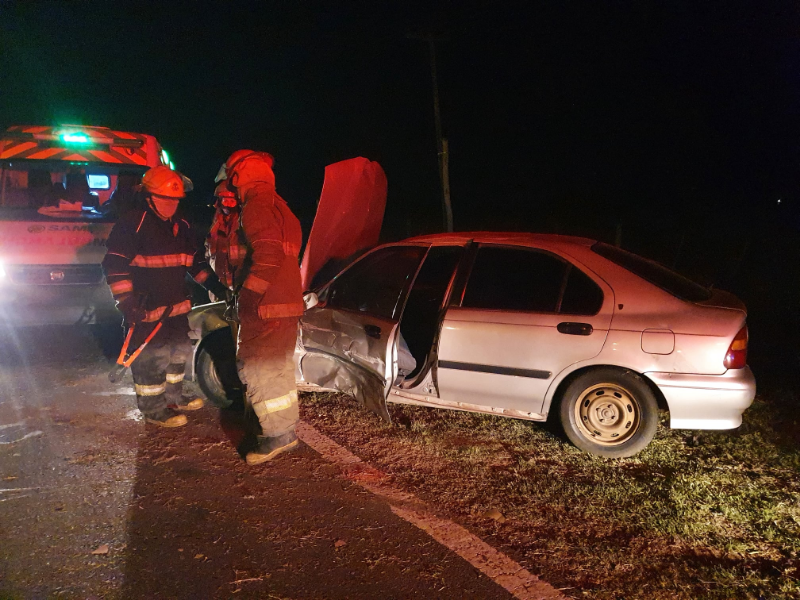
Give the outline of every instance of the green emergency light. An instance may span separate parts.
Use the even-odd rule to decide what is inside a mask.
[[[82,144],[91,143],[91,139],[86,135],[82,133],[66,133],[61,135],[62,141],[66,143],[77,143]]]

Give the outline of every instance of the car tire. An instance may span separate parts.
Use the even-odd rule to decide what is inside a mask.
[[[596,368],[581,374],[567,386],[561,399],[559,413],[564,432],[573,444],[582,450],[602,457],[621,458],[633,456],[645,448],[655,436],[659,418],[658,406],[655,396],[641,376],[631,371],[611,368]]]
[[[241,398],[242,385],[238,377],[236,366],[235,348],[229,328],[225,328],[211,333],[203,340],[196,359],[196,376],[197,382],[207,399],[220,408],[229,408],[236,400]]]

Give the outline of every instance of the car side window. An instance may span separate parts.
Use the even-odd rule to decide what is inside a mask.
[[[442,303],[455,269],[464,252],[464,246],[434,246],[429,251],[414,283],[409,299],[418,298],[427,303],[434,302]]]
[[[603,292],[589,277],[566,261],[547,253],[530,249],[484,246],[479,248],[469,278],[462,303],[462,307],[514,311],[578,314],[596,314],[602,304]]]
[[[375,251],[357,262],[333,280],[325,295],[326,307],[372,314],[376,316],[392,319],[399,319],[400,302],[408,288],[427,249],[423,246],[394,246]]]

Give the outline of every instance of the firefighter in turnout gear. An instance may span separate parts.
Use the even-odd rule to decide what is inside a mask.
[[[206,256],[209,264],[221,282],[230,292],[234,292],[237,273],[241,271],[247,252],[247,247],[240,226],[240,205],[235,193],[229,186],[227,181],[223,180],[217,186],[215,190],[215,213],[214,220],[206,240]]]
[[[147,199],[145,208],[129,211],[114,225],[107,242],[107,253],[102,264],[107,281],[124,317],[124,324],[130,335],[130,349],[139,348],[161,321],[161,328],[131,365],[138,406],[147,421],[165,427],[180,427],[188,421],[179,410],[195,410],[204,406],[201,399],[187,399],[181,394],[186,362],[191,355],[187,314],[192,309],[184,276],[188,273],[199,283],[211,291],[224,293],[224,288],[208,266],[188,222],[175,216],[180,199],[185,196],[185,184],[189,180],[164,165],[149,169],[142,178],[142,187]]]
[[[237,274],[239,331],[238,360],[239,375],[246,388],[246,407],[258,418],[257,447],[245,456],[249,465],[262,463],[298,445],[295,429],[299,416],[293,357],[296,343],[298,321],[304,310],[298,257],[302,241],[301,225],[282,198],[276,193],[272,156],[263,152],[237,151],[228,160],[225,167],[228,184],[235,189],[241,204],[241,232],[247,251],[243,266]]]

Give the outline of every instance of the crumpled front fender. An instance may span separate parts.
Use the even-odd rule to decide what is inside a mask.
[[[190,337],[193,339],[201,340],[214,331],[231,326],[229,322],[224,319],[223,316],[227,304],[223,301],[194,307],[192,311],[188,314],[188,319],[190,330]]]

